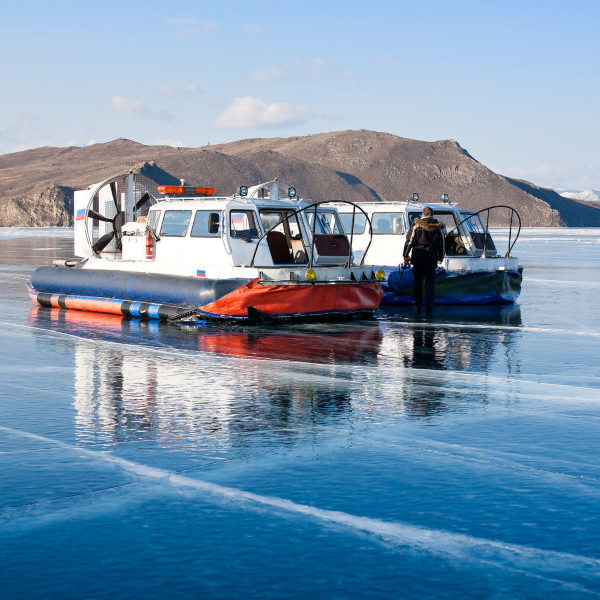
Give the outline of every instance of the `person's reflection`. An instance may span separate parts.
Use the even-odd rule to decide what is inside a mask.
[[[415,368],[434,369],[442,369],[444,365],[441,359],[441,351],[436,346],[436,337],[437,333],[435,329],[431,327],[416,326],[413,330],[413,342],[412,355],[405,356],[405,365]]]
[[[443,366],[443,349],[437,347],[438,343],[438,332],[432,327],[416,325],[413,331],[413,343],[412,354],[405,356],[405,366],[417,370],[409,374],[405,383],[405,399],[408,412],[415,417],[425,418],[444,411],[446,407],[445,394],[445,379],[442,375]],[[426,370],[440,371],[440,374],[427,374]],[[423,373],[418,372],[423,369]]]

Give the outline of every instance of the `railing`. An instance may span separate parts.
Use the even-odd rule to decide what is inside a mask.
[[[344,266],[346,269],[351,265],[352,257],[352,245],[353,241],[355,212],[357,208],[363,213],[369,226],[370,240],[364,252],[359,266],[362,267],[367,253],[371,244],[373,235],[371,221],[367,213],[359,206],[349,201],[341,200],[327,200],[315,203],[291,212],[287,215],[278,223],[263,234],[257,241],[250,265],[250,267],[254,267],[255,258],[260,244],[270,232],[275,230],[281,224],[288,221],[291,217],[296,216],[304,212],[312,210],[314,214],[312,228],[311,250],[308,264],[308,268],[312,268],[313,264],[315,240],[316,226],[318,211],[318,207],[325,204],[336,203],[350,204],[353,208],[353,211],[348,258]],[[303,240],[304,247],[306,251],[306,245]],[[303,238],[301,229],[301,237]]]
[[[512,207],[505,205],[495,205],[480,210],[469,215],[457,224],[449,233],[451,233],[456,230],[458,233],[458,228],[464,223],[476,216],[482,213],[486,212],[486,219],[484,235],[482,256],[485,257],[487,246],[487,240],[488,236],[490,211],[497,209],[507,209],[511,211],[510,215],[509,234],[507,251],[505,255],[505,259],[511,257],[511,252],[520,234],[521,228],[521,219],[519,213]],[[516,235],[511,244],[513,225],[513,221],[515,215],[519,223]]]

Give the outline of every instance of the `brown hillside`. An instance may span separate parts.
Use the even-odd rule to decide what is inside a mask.
[[[360,130],[326,133],[307,137],[252,139],[201,148],[175,148],[168,146],[148,146],[124,139],[87,147],[41,148],[0,156],[0,225],[61,225],[70,223],[72,192],[131,168],[142,171],[159,183],[172,183],[183,177],[190,183],[215,186],[218,194],[230,194],[241,184],[250,185],[277,177],[296,186],[303,196],[316,200],[337,199],[372,201],[406,200],[416,190],[425,201],[436,202],[442,193],[449,193],[453,201],[474,209],[497,203],[513,205],[520,213],[526,226],[572,225],[600,226],[600,209],[558,196],[554,191],[497,175],[475,160],[456,141],[422,142],[377,132]]]

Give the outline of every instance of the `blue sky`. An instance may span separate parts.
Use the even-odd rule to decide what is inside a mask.
[[[600,69],[600,1],[436,1],[406,2],[402,1],[206,2],[91,2],[23,2],[5,3],[0,21],[1,77],[4,84],[0,100],[0,154],[42,145],[82,145],[124,137],[144,143],[197,146],[253,137],[293,136],[348,129],[371,129],[422,140],[455,139],[480,161],[500,173],[555,187],[600,190]]]

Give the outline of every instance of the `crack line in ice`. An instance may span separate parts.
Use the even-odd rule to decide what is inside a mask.
[[[391,546],[406,547],[443,556],[449,558],[485,563],[513,571],[517,570],[528,576],[547,578],[548,573],[575,571],[579,577],[583,568],[590,568],[594,574],[600,571],[600,559],[579,555],[483,538],[457,533],[351,514],[340,511],[320,508],[277,497],[261,495],[216,484],[118,457],[109,453],[86,449],[44,436],[21,430],[0,426],[0,430],[7,433],[41,441],[54,443],[61,447],[122,468],[130,473],[150,479],[165,479],[175,488],[191,488],[211,496],[232,501],[238,504],[252,504],[274,508],[285,512],[304,516],[329,524],[340,525],[354,531],[369,534]],[[577,587],[593,594],[593,590],[551,577],[549,580],[571,587]],[[541,573],[530,573],[531,568],[537,569]]]
[[[600,337],[600,332],[539,327],[527,326],[515,326],[491,324],[456,323],[434,322],[430,323],[406,321],[400,321],[396,324],[406,326],[431,329],[463,329],[486,330],[515,331],[559,334],[588,336],[595,337]]]

